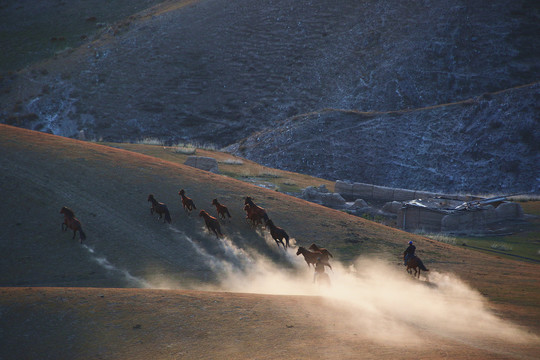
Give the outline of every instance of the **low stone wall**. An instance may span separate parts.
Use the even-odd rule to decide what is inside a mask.
[[[397,226],[402,229],[408,231],[421,231],[436,232],[455,233],[482,232],[489,228],[491,224],[508,221],[515,221],[523,218],[524,214],[521,205],[517,203],[505,202],[496,207],[489,205],[483,206],[474,210],[464,210],[447,213],[417,206],[405,206],[399,209],[397,217]]]
[[[218,163],[216,159],[210,157],[194,156],[189,156],[186,160],[184,164],[193,167],[203,170],[215,173],[219,173],[218,167]]]

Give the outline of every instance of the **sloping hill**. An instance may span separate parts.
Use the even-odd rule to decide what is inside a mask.
[[[428,358],[452,357],[533,358],[540,346],[537,338],[528,331],[539,332],[539,265],[506,260],[425,239],[275,192],[185,166],[123,150],[0,125],[0,181],[5,195],[1,205],[0,272],[1,297],[0,347],[3,358],[148,358],[189,357],[275,358],[289,355],[299,358],[357,358],[359,350],[369,358],[400,358],[405,344]],[[266,209],[275,223],[285,227],[298,246],[316,242],[334,252],[331,292],[312,285],[312,274],[294,251],[278,250],[272,240],[248,226],[243,219],[242,198],[248,194]],[[207,234],[199,217],[182,212],[177,193],[183,187],[201,209],[210,209],[210,200],[216,196],[231,207],[233,220],[222,225],[226,236],[222,241]],[[430,270],[431,282],[412,281],[399,264],[401,253],[408,239],[416,240],[420,255]],[[82,222],[88,239],[81,245],[59,229],[62,219],[58,211],[63,204],[72,207]],[[146,198],[149,192],[169,205],[174,223],[169,225],[158,222],[150,214]],[[36,288],[35,286],[54,286],[166,288],[172,290]],[[321,337],[332,341],[321,343]]]
[[[288,196],[239,181],[186,166],[131,152],[2,125],[2,188],[11,195],[3,205],[5,215],[2,220],[6,230],[6,238],[24,237],[21,241],[4,243],[6,253],[12,254],[7,268],[13,268],[12,272],[2,272],[2,285],[70,285],[95,281],[95,285],[112,285],[100,277],[103,273],[88,254],[80,253],[80,247],[69,235],[60,233],[61,216],[58,211],[65,205],[75,210],[76,216],[83,221],[88,240],[85,244],[94,250],[95,257],[102,256],[134,275],[142,275],[146,273],[181,274],[183,279],[215,280],[217,270],[194,261],[196,249],[183,239],[188,238],[209,246],[208,251],[218,251],[210,246],[215,241],[203,231],[203,223],[196,213],[187,216],[182,209],[178,192],[183,187],[199,208],[214,212],[211,202],[216,197],[231,208],[233,216],[231,223],[223,225],[225,233],[233,238],[238,246],[247,245],[279,262],[280,256],[244,221],[243,198],[248,195],[267,209],[275,223],[287,229],[299,244],[308,246],[311,242],[336,248],[337,256],[349,261],[362,252],[378,253],[399,252],[404,243],[415,236],[400,232],[400,239],[393,239],[394,230]],[[159,223],[150,215],[147,197],[150,193],[169,206],[173,222],[172,228]],[[82,274],[71,273],[71,251],[75,251],[79,257],[72,260],[82,264],[76,267]],[[113,276],[116,285],[129,283],[124,276]],[[25,250],[24,259],[15,251],[11,247]],[[49,268],[54,274],[42,273],[42,268]],[[347,244],[351,247],[340,252],[339,247]],[[338,228],[342,229],[337,235],[332,232]],[[64,257],[68,257],[69,265],[63,262]],[[32,269],[35,260],[40,265]],[[50,245],[54,251],[46,251]],[[302,216],[293,216],[298,211]],[[442,246],[430,243],[435,248]]]
[[[540,167],[540,134],[538,101],[540,97],[540,82],[504,91],[480,96],[471,100],[407,111],[379,112],[360,112],[351,110],[327,109],[289,118],[273,128],[258,132],[226,149],[231,152],[271,167],[296,171],[332,180],[346,180],[409,189],[422,189],[438,192],[454,192],[484,194],[495,193],[540,192],[540,180],[538,174]],[[514,118],[519,112],[521,121]]]

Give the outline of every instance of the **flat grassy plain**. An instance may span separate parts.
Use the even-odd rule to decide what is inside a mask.
[[[0,269],[0,358],[5,359],[93,359],[210,359],[214,358],[259,359],[370,359],[447,358],[534,359],[540,351],[540,307],[539,265],[483,253],[418,236],[226,176],[209,173],[172,161],[121,149],[0,125],[0,185],[5,196],[1,204]],[[220,240],[208,234],[198,214],[188,214],[181,208],[178,190],[183,187],[199,208],[212,212],[211,200],[216,197],[231,208],[232,220],[221,224],[226,237]],[[243,219],[243,198],[248,195],[265,208],[275,223],[289,231],[294,248],[287,251],[277,248],[265,229],[254,229]],[[308,246],[313,242],[332,250],[331,290],[312,284],[313,273],[295,252],[296,246]],[[402,251],[410,239],[416,241],[419,255],[430,270],[428,279],[413,280],[400,264]],[[69,205],[82,222],[88,239],[82,244],[68,232],[62,232],[60,207]],[[173,221],[169,226],[151,216],[147,196],[152,193],[169,207]],[[319,185],[319,178],[309,183]]]

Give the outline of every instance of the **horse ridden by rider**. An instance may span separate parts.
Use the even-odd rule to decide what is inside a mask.
[[[415,248],[412,241],[409,241],[407,249],[403,252],[404,260],[404,264],[407,268],[407,272],[412,273],[412,270],[414,270],[414,275],[419,277],[422,270],[427,272],[430,269],[427,269],[420,258],[415,255],[416,246]]]

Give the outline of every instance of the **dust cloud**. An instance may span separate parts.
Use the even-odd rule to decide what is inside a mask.
[[[328,324],[335,327],[336,319],[340,319],[339,323],[376,341],[399,344],[422,344],[427,332],[476,346],[480,340],[488,340],[518,343],[538,341],[537,337],[518,327],[497,317],[488,307],[487,303],[480,293],[452,274],[443,274],[432,270],[419,280],[412,278],[401,265],[387,263],[380,259],[360,258],[352,265],[346,266],[331,258],[332,270],[326,270],[331,280],[331,286],[320,286],[314,282],[314,269],[308,267],[302,256],[296,256],[295,240],[291,238],[291,248],[285,250],[277,245],[267,232],[258,232],[259,236],[272,251],[279,253],[282,260],[279,264],[272,261],[266,256],[249,249],[239,249],[229,237],[220,240],[221,256],[205,252],[203,260],[220,274],[220,284],[218,288],[206,287],[200,290],[217,290],[235,292],[265,294],[322,296],[328,307]],[[204,252],[200,245],[190,240],[193,246]]]
[[[263,294],[321,296],[325,301],[328,327],[337,323],[366,337],[385,344],[423,344],[427,334],[440,336],[478,347],[480,343],[510,342],[515,344],[538,342],[538,337],[521,328],[499,318],[490,310],[486,301],[480,293],[452,274],[439,273],[433,270],[428,273],[429,278],[415,279],[406,273],[404,267],[395,263],[391,264],[381,259],[360,258],[352,265],[346,266],[331,258],[332,270],[326,269],[331,281],[331,286],[320,286],[314,282],[314,269],[308,267],[302,256],[296,256],[295,239],[290,239],[291,247],[285,250],[277,245],[267,232],[257,232],[258,240],[265,243],[268,251],[279,258],[277,262],[251,248],[239,247],[235,243],[250,243],[238,235],[217,240],[202,229],[196,239],[171,226],[179,240],[189,244],[198,256],[193,262],[202,263],[218,278],[218,285],[200,285],[197,290],[206,290]],[[119,271],[135,286],[149,288],[182,289],[182,285],[155,274],[148,274],[147,279],[133,277],[127,271],[117,269],[105,259],[94,256],[96,261],[113,271]]]

